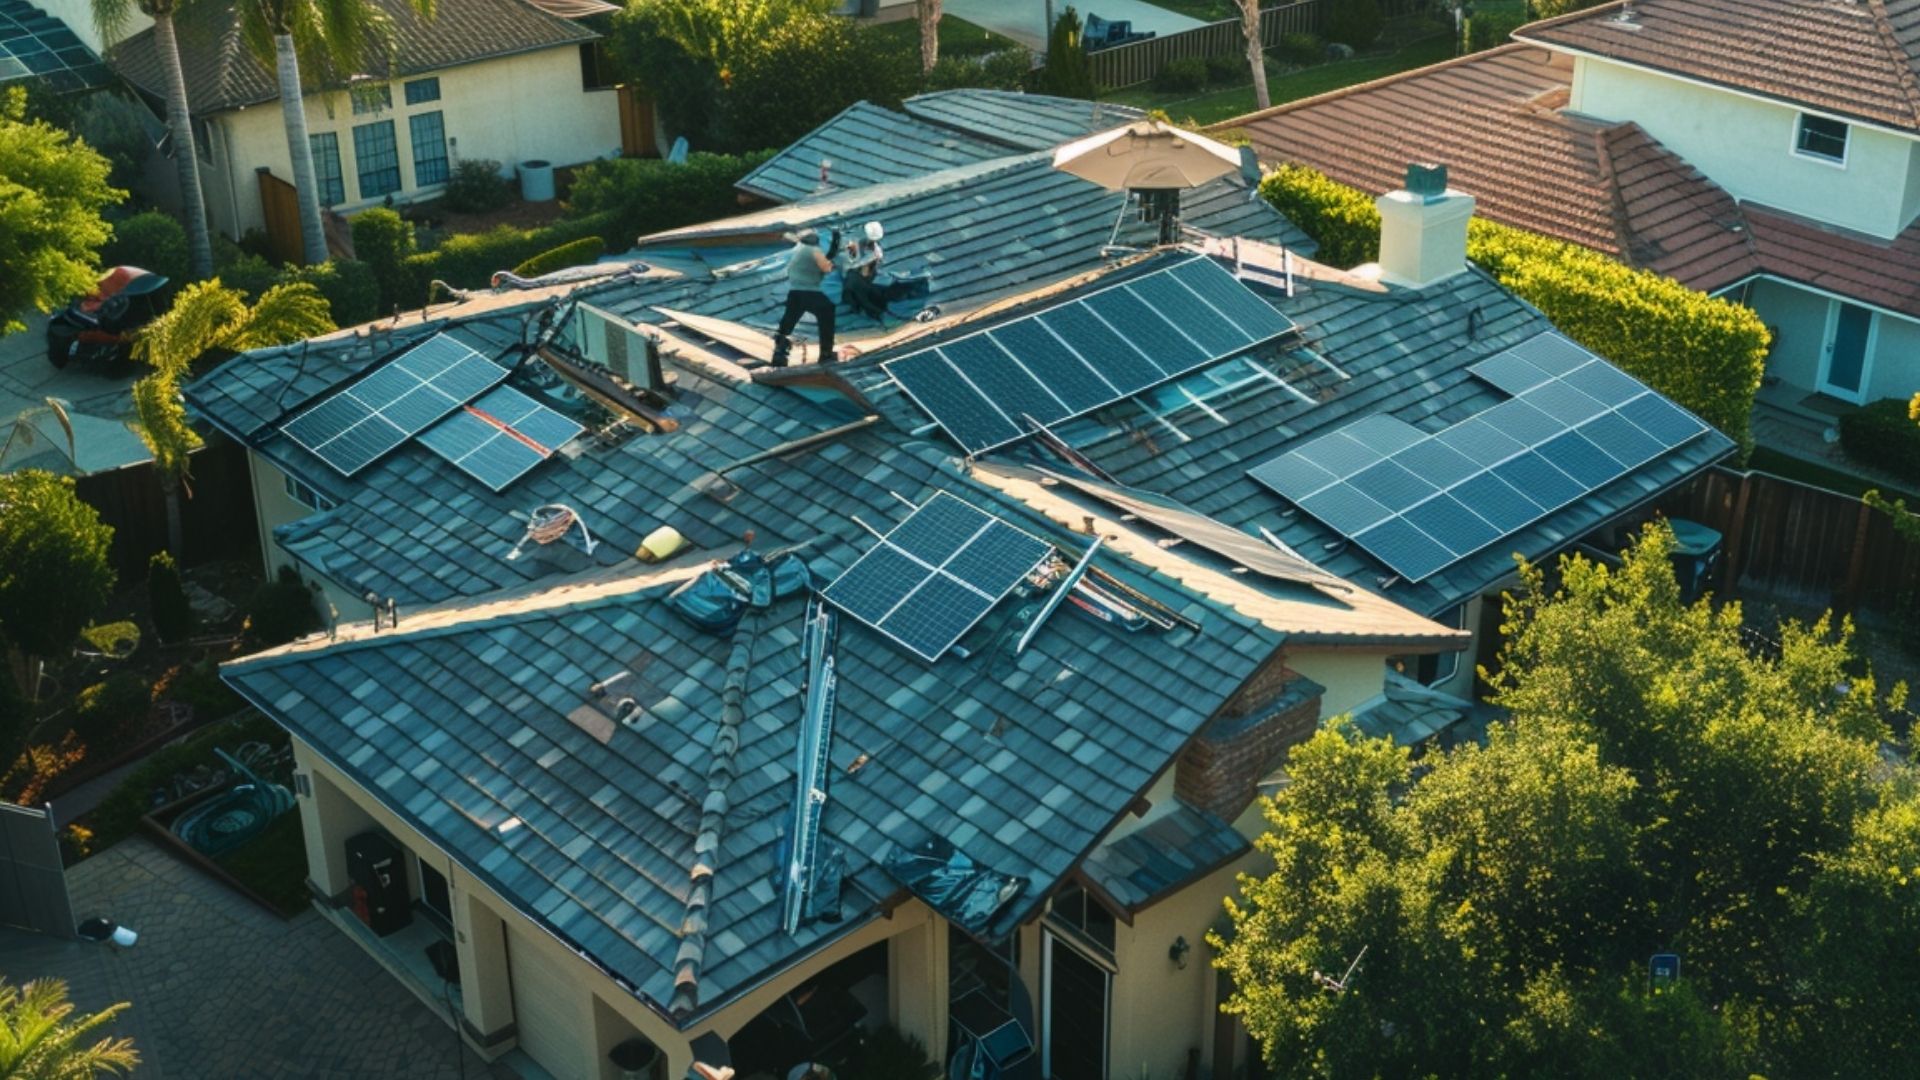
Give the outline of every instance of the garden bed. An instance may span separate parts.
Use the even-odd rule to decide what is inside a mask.
[[[289,918],[307,908],[310,898],[305,884],[307,868],[303,829],[297,807],[278,815],[264,830],[233,851],[212,857],[200,852],[173,833],[171,826],[182,814],[227,790],[223,786],[204,790],[142,815],[141,824],[154,841],[170,854],[219,881],[278,917]]]

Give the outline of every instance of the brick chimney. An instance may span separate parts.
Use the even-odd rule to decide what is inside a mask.
[[[1476,204],[1473,196],[1448,188],[1446,166],[1434,164],[1409,164],[1404,188],[1375,199],[1382,221],[1379,264],[1381,281],[1394,285],[1420,289],[1466,270],[1467,226]]]
[[[1231,821],[1256,797],[1258,783],[1278,766],[1291,746],[1308,739],[1318,727],[1323,687],[1287,668],[1279,654],[1257,671],[1188,747],[1176,764],[1175,793],[1182,801]]]

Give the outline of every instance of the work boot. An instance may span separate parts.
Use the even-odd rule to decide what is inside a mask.
[[[774,351],[771,360],[771,365],[775,367],[783,367],[787,366],[792,345],[791,339],[785,335],[776,335]]]

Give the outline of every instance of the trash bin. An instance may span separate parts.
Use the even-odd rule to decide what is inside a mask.
[[[1723,540],[1720,532],[1702,524],[1685,519],[1673,518],[1668,520],[1676,541],[1672,556],[1676,578],[1680,586],[1683,600],[1690,603],[1700,598],[1707,589],[1711,578],[1719,563]]]
[[[553,164],[545,160],[535,159],[519,163],[518,170],[522,199],[528,202],[546,202],[556,198]]]
[[[621,1071],[621,1080],[658,1080],[661,1057],[657,1047],[645,1038],[636,1036],[613,1047],[608,1054],[610,1062]]]

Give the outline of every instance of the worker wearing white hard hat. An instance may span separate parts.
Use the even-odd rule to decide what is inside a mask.
[[[846,298],[858,311],[876,320],[883,320],[886,308],[886,297],[879,278],[879,272],[885,257],[881,242],[884,236],[884,227],[877,221],[869,221],[862,227],[860,239],[849,243],[844,292]]]

